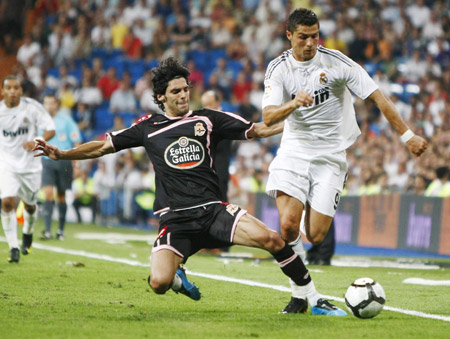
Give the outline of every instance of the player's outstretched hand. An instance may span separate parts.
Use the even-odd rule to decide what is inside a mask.
[[[56,146],[52,145],[45,141],[44,140],[36,139],[35,142],[36,143],[34,149],[33,147],[33,151],[39,151],[40,153],[35,154],[34,157],[47,156],[51,159],[56,160],[60,159],[60,151]]]
[[[427,148],[427,141],[423,138],[417,135],[414,135],[406,144],[410,151],[412,153],[417,156],[420,156]]]

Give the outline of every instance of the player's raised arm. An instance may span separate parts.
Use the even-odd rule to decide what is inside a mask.
[[[266,106],[263,110],[262,114],[264,123],[268,126],[272,126],[272,125],[284,120],[290,114],[299,107],[303,106],[307,107],[313,104],[314,100],[312,96],[308,93],[304,91],[299,91],[293,99],[279,106],[274,105]]]
[[[109,153],[113,153],[114,149],[109,139],[105,139],[104,141],[94,141],[82,144],[80,146],[67,150],[63,151],[47,142],[42,140],[37,139],[33,151],[40,151],[40,153],[36,154],[35,157],[43,156],[47,156],[51,159],[56,160],[81,160],[86,159],[97,158]]]
[[[263,138],[278,134],[282,132],[284,127],[284,121],[275,124],[271,126],[267,126],[264,122],[261,122],[253,124],[253,128],[248,132],[247,137],[250,138]]]
[[[401,136],[402,141],[414,155],[419,156],[426,150],[427,144],[426,140],[421,137],[416,135],[410,130],[397,111],[394,105],[391,100],[387,97],[379,90],[375,90],[368,98],[374,101],[379,109],[390,123],[397,131]]]

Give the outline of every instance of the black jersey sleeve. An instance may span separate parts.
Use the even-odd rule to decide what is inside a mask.
[[[212,114],[211,115],[213,122],[213,129],[215,133],[219,136],[224,139],[237,140],[243,140],[247,139],[247,135],[248,131],[253,127],[253,123],[248,121],[240,116],[236,114],[227,112],[208,110],[208,114]]]
[[[121,130],[111,132],[107,134],[107,138],[109,138],[114,148],[115,152],[125,149],[141,146],[143,146],[144,123],[139,123],[131,126],[131,127]]]

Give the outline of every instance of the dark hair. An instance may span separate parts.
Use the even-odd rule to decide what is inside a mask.
[[[188,78],[190,74],[187,68],[182,65],[175,57],[169,57],[159,62],[158,67],[151,70],[152,74],[153,93],[154,103],[158,105],[161,110],[165,111],[164,104],[156,97],[159,95],[165,95],[169,82],[174,79],[180,78],[184,78],[189,85]]]
[[[15,80],[19,81],[18,80],[17,76],[13,75],[9,75],[5,77],[2,81],[2,88],[3,88],[6,81],[9,80]]]
[[[304,8],[300,8],[293,11],[289,16],[287,23],[287,30],[293,33],[296,29],[298,25],[311,26],[315,25],[315,24],[319,25],[319,21],[317,15],[312,11],[308,9]]]
[[[449,169],[447,166],[443,166],[441,167],[440,167],[435,170],[437,178],[439,179],[443,179],[448,175]]]

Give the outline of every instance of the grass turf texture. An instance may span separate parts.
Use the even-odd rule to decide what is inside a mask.
[[[290,299],[289,293],[262,288],[189,276],[201,289],[202,299],[196,302],[170,291],[164,296],[155,295],[147,285],[148,268],[53,252],[35,248],[29,256],[22,256],[19,265],[6,262],[8,252],[6,243],[1,242],[0,251],[5,259],[0,261],[0,338],[290,338],[307,337],[314,338],[331,336],[335,338],[448,338],[450,323],[439,320],[426,319],[385,310],[374,319],[362,320],[350,315],[344,318],[306,315],[282,315],[278,313]],[[413,270],[382,268],[311,267],[317,289],[323,294],[342,297],[350,283],[357,278],[368,276],[380,282],[386,291],[388,306],[447,316],[450,316],[449,287],[408,285],[401,282],[408,277],[441,280],[450,280],[449,269],[431,270]],[[35,240],[40,244],[74,250],[80,250],[148,263],[151,247],[144,241],[130,241],[123,244],[112,244],[97,240],[80,240],[75,238],[76,232],[107,232],[148,235],[142,231],[75,224],[68,225],[65,242]],[[212,256],[196,255],[190,258],[186,266],[190,271],[221,275],[288,287],[287,279],[272,261],[261,261],[257,264],[251,260],[223,262]],[[264,256],[266,252],[233,246],[232,251],[253,253]],[[35,238],[39,235],[43,226],[39,223]],[[346,309],[344,303],[334,302],[340,307]]]

